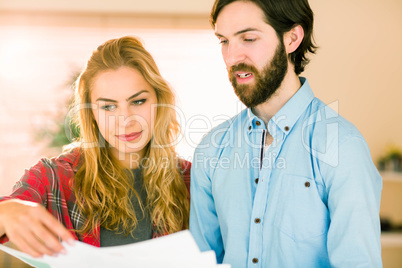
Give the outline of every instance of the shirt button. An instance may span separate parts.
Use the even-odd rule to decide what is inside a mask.
[[[290,130],[289,126],[285,126],[284,130],[285,128],[285,131],[289,131]]]
[[[256,125],[259,126],[261,125],[260,121],[256,121]]]
[[[256,218],[255,221],[256,224],[259,224],[260,222],[260,218]]]
[[[305,182],[305,187],[308,187],[306,188],[310,187],[310,182],[306,181],[308,182]]]
[[[259,178],[256,178],[255,181],[256,184],[258,184],[259,180]]]
[[[253,258],[252,261],[254,264],[258,263],[258,258]]]

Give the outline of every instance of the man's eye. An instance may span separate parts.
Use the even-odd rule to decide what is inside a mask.
[[[115,109],[116,107],[116,105],[103,105],[105,106],[101,106],[101,109],[108,111],[111,111]]]
[[[136,100],[132,102],[134,105],[140,105],[146,102],[146,99],[139,99],[141,100]]]
[[[252,42],[256,40],[255,38],[247,38],[243,40],[246,42]]]
[[[226,40],[219,40],[219,44],[223,45],[221,44],[226,44],[229,42]]]

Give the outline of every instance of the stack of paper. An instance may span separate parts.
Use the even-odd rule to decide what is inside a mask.
[[[187,230],[170,235],[155,239],[128,245],[111,247],[99,248],[77,241],[74,246],[70,246],[64,243],[63,244],[67,251],[67,255],[60,255],[56,257],[45,256],[41,258],[34,258],[29,255],[2,245],[0,245],[0,249],[18,258],[32,266],[40,268],[56,267],[57,268],[72,267],[79,268],[92,267],[120,267],[133,268],[138,267],[155,268],[159,267],[174,268],[230,268],[230,265],[217,265],[214,251],[200,252],[190,232]]]

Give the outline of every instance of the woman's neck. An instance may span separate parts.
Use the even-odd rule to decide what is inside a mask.
[[[128,169],[135,169],[141,166],[142,164],[144,154],[143,150],[139,152],[124,153],[115,149],[113,150],[112,151],[113,155],[118,159],[123,166],[124,167]]]

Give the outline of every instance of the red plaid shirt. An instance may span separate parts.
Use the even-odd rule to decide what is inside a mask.
[[[76,201],[76,197],[72,188],[74,181],[74,177],[79,167],[80,157],[80,150],[75,148],[71,153],[67,153],[51,159],[43,158],[34,166],[27,170],[20,180],[16,184],[12,193],[10,196],[0,197],[0,202],[6,200],[15,198],[35,202],[41,204],[60,222],[71,232],[75,239],[99,247],[100,243],[99,236],[94,235],[94,231],[83,235],[76,234],[72,229],[79,229],[84,224],[85,220],[84,216],[80,213]],[[184,181],[189,192],[190,184],[190,173],[191,163],[184,160],[180,160],[181,167]],[[8,238],[4,236],[0,238],[0,243],[8,242]],[[164,235],[154,231],[153,238]],[[100,227],[98,224],[96,233],[100,234]]]

